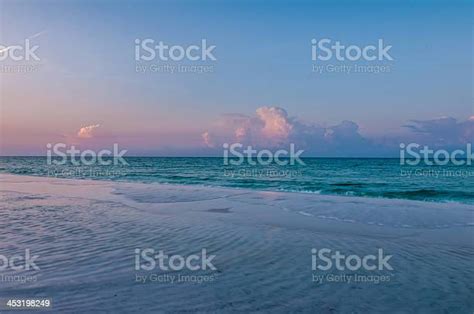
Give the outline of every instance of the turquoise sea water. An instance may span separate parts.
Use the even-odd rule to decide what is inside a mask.
[[[275,164],[265,165],[252,165],[247,162],[237,166],[224,165],[223,158],[150,157],[129,157],[125,158],[128,165],[87,165],[76,166],[69,162],[65,165],[48,165],[46,157],[0,157],[0,173],[5,173],[79,179],[131,181],[135,182],[215,186],[261,190],[283,191],[335,195],[406,199],[439,202],[456,202],[474,204],[474,165],[455,166],[451,164],[443,166],[429,166],[422,163],[416,166],[400,165],[399,159],[320,158],[303,158],[305,165],[294,165],[280,166]]]

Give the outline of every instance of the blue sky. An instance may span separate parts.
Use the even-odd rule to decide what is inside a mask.
[[[1,45],[12,45],[40,32],[32,41],[40,46],[41,66],[39,71],[23,75],[2,75],[2,122],[4,137],[3,154],[35,154],[41,149],[39,143],[59,140],[73,134],[83,126],[100,124],[96,135],[104,140],[122,139],[138,153],[155,154],[201,154],[204,148],[200,147],[202,133],[211,129],[219,135],[220,131],[216,126],[223,115],[231,113],[253,116],[258,108],[268,107],[283,108],[288,116],[325,129],[337,126],[345,120],[356,123],[360,136],[373,140],[391,138],[400,139],[413,129],[402,127],[412,120],[428,121],[451,117],[462,123],[474,115],[472,87],[472,1],[262,1],[2,1]],[[198,44],[203,38],[216,47],[213,73],[203,74],[135,73],[134,42],[136,38],[149,38],[175,45]],[[344,44],[362,46],[375,44],[379,38],[392,47],[390,51],[394,61],[377,63],[390,66],[390,72],[382,74],[331,73],[317,74],[312,72],[311,43],[312,39],[329,38]]]

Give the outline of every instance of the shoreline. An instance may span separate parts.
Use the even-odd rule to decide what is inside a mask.
[[[212,185],[206,185],[199,183],[194,184],[159,182],[150,182],[127,180],[96,179],[72,177],[48,176],[42,175],[20,174],[4,172],[0,172],[0,176],[19,176],[35,178],[81,181],[104,182],[113,182],[129,184],[140,184],[161,186],[194,187],[216,189],[224,189],[254,192],[261,192],[284,193],[308,195],[319,195],[321,196],[364,199],[379,200],[405,201],[432,204],[448,204],[459,205],[474,206],[473,204],[460,201],[446,200],[442,201],[428,200],[420,200],[405,198],[395,198],[379,196],[346,195],[342,194],[320,193],[320,191],[305,191],[285,190],[259,189],[255,189],[247,187],[226,186]]]
[[[440,230],[454,228],[474,228],[474,206],[469,204],[430,202],[412,200],[333,195],[279,191],[257,190],[242,188],[174,184],[153,182],[147,183],[123,181],[80,179],[60,178],[7,174],[0,174],[0,192],[7,191],[44,195],[48,193],[55,197],[65,198],[74,197],[102,201],[112,201],[146,211],[159,212],[168,207],[179,210],[174,214],[186,214],[193,213],[193,210],[186,210],[186,213],[181,212],[183,206],[194,204],[203,212],[208,206],[210,211],[220,212],[219,208],[228,208],[231,201],[237,209],[232,213],[251,215],[261,212],[259,207],[266,208],[267,218],[283,220],[285,224],[296,221],[300,224],[308,225],[308,218],[328,224],[340,224],[344,226],[356,225],[360,228],[378,228],[408,231],[417,229],[430,230]],[[289,221],[284,221],[281,215],[293,215]],[[4,189],[5,185],[17,188],[13,190]],[[249,210],[238,205],[245,205],[253,209]],[[387,210],[393,217],[386,218]],[[430,218],[434,223],[429,223]]]
[[[336,312],[379,313],[397,309],[401,312],[470,312],[474,307],[472,265],[474,261],[474,206],[411,201],[332,196],[189,186],[133,183],[91,180],[76,180],[0,174],[0,238],[0,254],[15,255],[27,249],[38,256],[39,270],[19,273],[36,279],[30,282],[0,281],[0,293],[5,297],[44,297],[53,299],[53,310],[63,312],[130,312],[138,310],[153,313],[159,312],[286,311],[290,307],[296,311],[329,313]],[[187,256],[206,250],[206,254],[213,256],[216,270],[193,271],[136,270],[136,251],[149,249]],[[378,254],[389,255],[393,270],[321,271],[312,268],[313,251],[323,249],[361,256]],[[8,270],[0,273],[9,278],[18,273]]]

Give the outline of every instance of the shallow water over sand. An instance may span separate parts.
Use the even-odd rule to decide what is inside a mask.
[[[397,200],[377,200],[357,198],[168,185],[68,180],[20,176],[0,175],[0,255],[18,254],[29,248],[38,258],[39,271],[19,272],[37,278],[34,283],[1,282],[0,295],[11,297],[51,297],[56,312],[148,312],[245,311],[335,313],[470,313],[473,309],[474,277],[472,267],[474,260],[474,205],[439,204]],[[394,271],[312,271],[312,248],[326,248],[356,255],[376,254],[379,248],[393,256],[390,261]],[[213,263],[218,270],[168,272],[157,269],[149,272],[135,269],[135,248],[150,248],[184,256],[205,250],[215,256]],[[149,276],[152,272],[161,275],[199,275],[212,280],[205,282],[137,282],[137,275]],[[344,274],[353,277],[358,274],[388,276],[388,282],[343,282]],[[321,283],[314,281],[315,276],[322,275],[340,282],[325,281]],[[14,275],[17,271],[3,270],[0,275]]]

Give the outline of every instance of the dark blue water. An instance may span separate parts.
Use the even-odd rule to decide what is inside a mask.
[[[251,189],[368,197],[405,199],[438,202],[456,202],[474,204],[474,165],[461,165],[429,166],[421,163],[416,166],[400,165],[399,159],[319,158],[303,158],[304,164],[281,166],[275,164],[265,165],[251,165],[245,162],[239,166],[225,165],[222,158],[126,157],[127,165],[109,165],[75,166],[69,162],[65,165],[48,165],[46,157],[0,157],[0,173],[5,173],[78,179],[110,180],[131,181],[149,183],[153,182],[172,184],[201,185]]]

